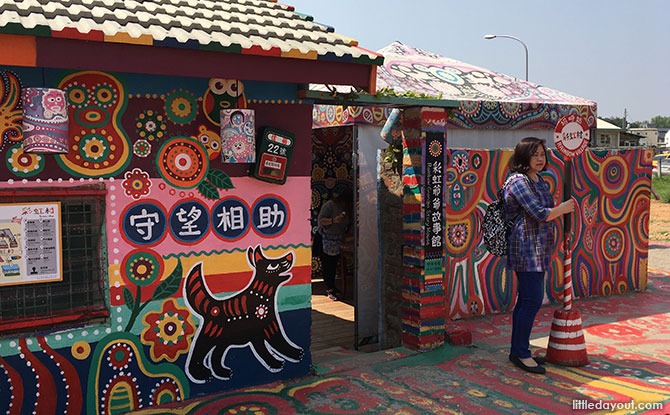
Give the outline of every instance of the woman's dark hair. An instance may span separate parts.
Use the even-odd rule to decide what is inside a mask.
[[[542,146],[543,150],[545,151],[547,163],[545,165],[542,171],[546,171],[548,163],[548,154],[546,146],[546,140],[535,137],[525,137],[520,140],[515,147],[513,154],[509,162],[509,168],[512,173],[526,173],[530,168],[530,164],[531,156],[537,151],[538,146]]]
[[[332,198],[336,203],[343,203],[346,211],[351,211],[353,204],[353,188],[345,187],[333,193]]]

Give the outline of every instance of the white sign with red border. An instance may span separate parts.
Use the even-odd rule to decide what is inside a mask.
[[[557,150],[563,155],[568,158],[574,157],[580,155],[586,148],[590,140],[590,132],[588,124],[584,118],[577,114],[569,114],[559,119],[554,132],[554,139]]]

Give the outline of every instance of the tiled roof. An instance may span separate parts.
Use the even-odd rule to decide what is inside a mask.
[[[269,0],[27,0],[0,0],[0,33],[5,33],[111,42],[187,48],[256,55],[351,62],[380,65],[384,58],[377,53],[358,47],[357,41],[335,33],[334,28],[313,22],[312,17],[295,12],[293,7]]]

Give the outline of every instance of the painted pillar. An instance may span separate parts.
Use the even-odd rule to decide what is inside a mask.
[[[404,271],[402,291],[403,298],[402,321],[403,332],[402,337],[403,345],[423,351],[437,348],[445,343],[445,296],[443,283],[445,274],[445,254],[444,180],[446,135],[446,113],[444,109],[416,107],[404,110],[403,175],[404,190],[403,201],[403,263]]]

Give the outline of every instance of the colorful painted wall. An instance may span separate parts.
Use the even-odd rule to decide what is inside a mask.
[[[0,190],[74,188],[94,185],[105,189],[105,283],[110,316],[102,322],[0,337],[0,413],[114,413],[307,374],[311,365],[310,350],[311,253],[310,244],[311,106],[296,99],[295,85],[79,71],[71,72],[30,68],[0,67],[0,153],[5,161],[0,172]],[[219,108],[245,107],[255,110],[257,131],[267,126],[294,134],[296,142],[285,185],[261,181],[249,176],[250,164],[222,164]],[[69,101],[69,153],[58,155],[29,154],[22,151],[20,90],[28,85],[64,88]]]
[[[602,296],[644,290],[647,284],[648,233],[651,179],[650,172],[652,151],[641,149],[615,150],[589,150],[573,160],[572,189],[571,196],[578,202],[578,212],[573,217],[571,228],[574,249],[572,257],[574,294],[578,297]],[[511,273],[506,272],[504,260],[487,253],[479,231],[486,207],[495,197],[500,184],[508,173],[506,166],[512,151],[448,149],[447,154],[446,187],[446,217],[447,269],[444,284],[447,307],[445,311],[447,318],[455,319],[512,310],[517,284]],[[551,277],[546,279],[545,300],[549,302],[562,302],[563,288],[563,221],[554,221],[556,238],[553,256]],[[556,202],[564,201],[564,159],[558,152],[552,150],[545,177],[550,184]]]

